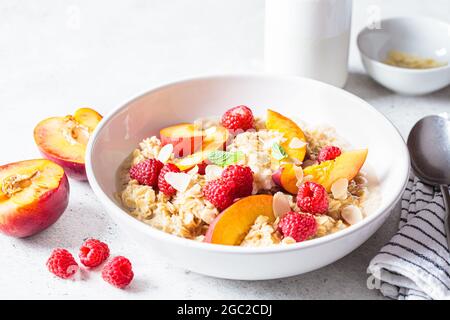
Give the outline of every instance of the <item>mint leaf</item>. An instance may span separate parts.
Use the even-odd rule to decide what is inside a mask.
[[[274,158],[278,160],[281,160],[287,157],[287,153],[286,152],[278,143],[274,143],[272,146],[272,151],[271,153]]]
[[[208,154],[208,159],[214,164],[220,166],[224,166],[236,163],[237,162],[243,158],[244,156],[243,152],[239,151],[234,152],[220,151],[213,151]]]

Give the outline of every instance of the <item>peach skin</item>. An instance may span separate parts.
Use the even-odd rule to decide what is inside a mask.
[[[180,124],[164,128],[165,129],[160,130],[160,139],[163,145],[172,144],[174,148],[174,153],[176,157],[180,157],[187,156],[193,153],[198,150],[201,146],[205,135],[204,131],[198,130],[193,123],[186,123],[184,124]]]
[[[205,135],[202,145],[200,150],[192,154],[180,159],[176,160],[175,163],[179,168],[179,169],[183,171],[202,164],[207,162],[208,155],[212,151],[220,150],[224,150],[229,139],[229,134],[227,129],[221,126],[217,126],[211,133]]]
[[[42,159],[17,162],[0,166],[0,231],[7,235],[15,237],[27,237],[35,234],[45,229],[57,221],[68,206],[69,194],[69,185],[67,177],[62,167],[49,160]]]
[[[40,122],[34,129],[34,139],[40,151],[44,157],[62,166],[67,174],[72,178],[78,180],[87,180],[85,168],[85,151],[88,140],[96,127],[103,117],[94,110],[87,108],[81,108],[76,111],[73,116],[57,117],[48,118]]]
[[[272,176],[274,183],[281,187],[288,192],[292,194],[296,195],[298,191],[297,183],[297,179],[294,168],[294,164],[290,163],[285,163],[280,166],[280,167]]]

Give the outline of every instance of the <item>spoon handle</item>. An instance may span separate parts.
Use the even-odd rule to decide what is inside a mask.
[[[443,196],[446,213],[444,220],[445,224],[445,229],[446,231],[448,248],[450,249],[450,221],[449,217],[450,213],[450,198],[449,187],[446,185],[440,185],[441,192]]]

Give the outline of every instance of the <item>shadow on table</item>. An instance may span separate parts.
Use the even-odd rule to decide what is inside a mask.
[[[347,82],[344,89],[360,97],[365,100],[370,100],[381,97],[386,97],[391,96],[396,94],[390,90],[385,88],[376,82],[370,77],[366,74],[357,72],[350,72]]]
[[[376,82],[370,77],[367,74],[358,72],[350,72],[349,75],[348,80],[344,89],[358,96],[367,101],[375,100],[379,98],[384,98],[392,96],[402,96],[384,87]],[[405,98],[414,99],[418,99],[431,98],[436,101],[437,100],[450,103],[450,86],[449,86],[440,90],[426,95],[418,96],[404,96]]]
[[[89,201],[91,190],[87,183],[71,180],[71,189],[78,189],[78,198],[72,197],[66,210],[56,222],[45,230],[31,237],[16,240],[28,246],[47,248],[50,250],[56,247],[71,248],[80,246],[84,240],[95,235],[97,238],[105,240],[111,232],[109,224],[107,222],[108,218],[98,202],[93,201]]]

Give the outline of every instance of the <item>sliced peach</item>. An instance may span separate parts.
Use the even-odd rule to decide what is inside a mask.
[[[102,116],[96,111],[92,109],[88,108],[81,108],[77,110],[76,111],[73,116],[74,120],[80,124],[88,128],[91,134],[94,131],[98,124],[102,119]]]
[[[248,232],[258,216],[263,215],[268,217],[272,223],[275,219],[273,208],[273,195],[252,195],[244,198],[236,202],[222,212],[210,225],[205,237],[205,242],[226,245],[239,245],[242,241]]]
[[[174,152],[175,156],[180,157],[186,156],[191,154],[198,150],[201,146],[205,135],[204,131],[198,130],[194,124],[190,123],[185,123],[163,128],[165,129],[160,130],[160,139],[163,145],[172,144],[174,148]]]
[[[25,237],[33,235],[53,224],[60,217],[67,207],[69,196],[69,183],[62,167],[52,161],[44,159],[31,160],[8,164],[0,167],[0,231],[7,235],[17,237]]]
[[[296,174],[294,168],[295,165],[291,163],[285,163],[280,166],[280,167],[272,176],[274,183],[281,187],[288,192],[292,194],[297,194],[298,190],[297,183],[297,179]]]
[[[229,134],[227,129],[221,126],[217,126],[214,130],[205,130],[206,134],[203,140],[203,142],[200,150],[194,153],[183,158],[178,159],[174,162],[179,168],[181,170],[188,170],[196,165],[200,165],[206,162],[209,154],[212,151],[220,150],[224,150],[227,142],[229,138]]]
[[[34,139],[39,149],[44,156],[62,166],[70,177],[79,180],[86,180],[85,163],[85,151],[87,143],[93,131],[102,118],[96,111],[87,108],[83,108],[76,111],[74,116],[54,117],[43,120],[34,128]]]
[[[269,109],[267,112],[266,125],[267,129],[274,130],[278,131],[282,133],[287,140],[281,145],[291,159],[296,159],[299,161],[303,161],[306,153],[306,139],[304,134],[300,127],[293,121],[277,112],[273,111]],[[305,143],[303,146],[294,148],[292,145],[296,142],[297,139]]]
[[[358,174],[366,159],[368,152],[367,148],[360,150],[355,150],[342,153],[340,156],[333,160],[325,161],[319,164],[307,167],[303,170],[305,178],[311,176],[310,182],[311,181],[318,183],[324,186],[329,193],[333,183],[338,180],[344,178],[350,181]]]

